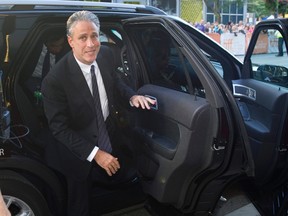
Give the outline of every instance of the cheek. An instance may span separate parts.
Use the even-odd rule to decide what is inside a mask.
[[[101,44],[99,40],[93,42],[95,48],[98,50],[100,49]]]

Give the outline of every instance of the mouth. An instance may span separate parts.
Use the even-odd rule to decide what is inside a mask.
[[[92,54],[96,53],[96,50],[90,50],[88,51],[84,52],[88,54]]]

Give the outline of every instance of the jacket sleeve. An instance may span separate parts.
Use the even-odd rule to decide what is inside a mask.
[[[76,128],[72,125],[75,125],[75,122],[72,122],[73,120],[69,106],[67,94],[59,78],[54,75],[51,70],[45,78],[42,83],[42,91],[44,107],[45,114],[47,118],[50,129],[57,140],[64,145],[77,157],[82,160],[86,160],[88,156],[92,151],[95,146],[96,140],[95,143],[90,140],[87,140],[87,136],[83,135],[83,134],[86,129],[87,134],[89,134],[89,131],[87,132],[87,128],[90,129],[88,124],[82,131],[81,135],[81,128]],[[92,124],[93,120],[89,123]],[[94,136],[95,139],[98,137]]]

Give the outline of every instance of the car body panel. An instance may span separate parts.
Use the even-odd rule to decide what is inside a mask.
[[[0,7],[1,45],[0,59],[3,72],[3,84],[5,104],[11,112],[12,124],[23,124],[29,128],[29,135],[20,138],[24,144],[22,149],[13,149],[12,155],[20,158],[24,154],[47,168],[43,156],[43,149],[53,138],[46,124],[42,106],[33,94],[28,93],[26,81],[30,77],[37,60],[35,53],[44,35],[53,29],[65,29],[65,23],[70,14],[81,8],[89,9],[100,17],[102,45],[112,50],[111,63],[115,64],[115,70],[123,80],[140,94],[148,96],[158,102],[148,110],[137,110],[119,103],[118,110],[121,132],[127,136],[140,175],[141,190],[139,194],[133,194],[134,190],[126,190],[128,185],[140,191],[137,183],[105,187],[111,196],[101,199],[102,192],[97,185],[97,199],[107,203],[117,197],[124,197],[118,207],[141,202],[151,197],[162,205],[171,207],[178,212],[199,215],[204,215],[212,212],[223,192],[230,184],[244,180],[255,183],[262,191],[267,185],[282,184],[287,178],[284,172],[288,171],[287,158],[287,137],[284,133],[288,126],[287,113],[288,104],[287,87],[284,82],[285,70],[282,74],[280,85],[276,82],[261,80],[256,73],[265,71],[254,71],[255,63],[254,47],[262,30],[269,29],[280,30],[287,42],[287,20],[262,22],[256,27],[243,64],[234,56],[198,30],[179,18],[171,17],[156,9],[143,6],[85,2],[67,2],[66,6],[61,2],[43,1],[36,8],[34,0],[8,8]],[[164,41],[164,48],[168,48],[168,74],[157,74],[163,70],[155,67],[160,55],[159,51]],[[1,169],[9,169],[27,171],[29,165],[16,168],[15,164],[1,159]],[[168,214],[163,210],[160,215],[174,215],[172,211]],[[11,5],[10,1],[3,1],[3,5]],[[108,207],[102,213],[116,209]],[[59,185],[54,182],[57,187],[63,183],[59,177]],[[21,127],[16,133],[22,135]]]
[[[233,167],[234,171],[238,169],[237,175],[246,173],[253,174],[253,163],[248,144],[239,139],[238,134],[240,130],[231,124],[232,112],[237,113],[239,126],[242,119],[235,102],[226,103],[226,96],[222,97],[224,92],[218,87],[224,83],[218,83],[214,78],[219,76],[215,69],[191,39],[171,18],[155,17],[136,18],[125,21],[125,29],[136,50],[147,49],[146,55],[139,51],[139,55],[146,57],[153,46],[162,41],[157,36],[159,29],[170,37],[171,43],[166,46],[173,47],[174,56],[172,62],[184,75],[186,66],[192,82],[187,81],[186,88],[181,85],[181,90],[175,90],[168,87],[147,84],[139,89],[140,94],[148,95],[157,100],[157,110],[139,112],[138,119],[136,126],[139,134],[143,140],[139,152],[138,161],[143,177],[148,180],[143,181],[144,191],[151,195],[161,202],[168,203],[183,209],[196,209],[200,208],[201,193],[196,192],[201,188],[202,192],[219,177],[229,172],[229,164],[232,149],[236,143],[241,143],[245,160]],[[141,43],[141,36],[146,36],[145,29],[147,29],[147,34],[152,34],[151,39],[157,42],[151,45]],[[153,84],[154,75],[148,73],[146,79]],[[191,29],[191,34],[197,34],[196,30]],[[177,62],[176,52],[181,53]],[[146,61],[149,66],[149,60],[143,59],[140,64]],[[207,181],[200,182],[204,175]],[[205,92],[205,96],[201,96],[201,92]],[[235,110],[231,109],[232,104]],[[228,95],[233,98],[232,94]]]

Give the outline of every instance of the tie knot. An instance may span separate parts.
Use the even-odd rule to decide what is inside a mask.
[[[93,65],[91,65],[90,72],[93,73],[95,72],[95,66]]]

